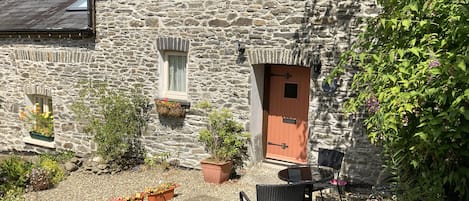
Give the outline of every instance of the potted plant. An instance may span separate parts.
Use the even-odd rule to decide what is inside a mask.
[[[174,101],[170,101],[166,98],[161,100],[159,99],[155,99],[155,101],[157,112],[159,115],[167,117],[184,117],[186,112],[185,108],[179,103]]]
[[[114,198],[112,198],[108,201],[143,201],[145,196],[145,193],[143,192],[138,192],[131,196],[127,196]]]
[[[211,105],[207,102],[202,102],[197,107],[205,109],[208,114],[208,124],[206,128],[202,129],[199,133],[199,141],[203,143],[210,156],[210,157],[201,161],[202,170],[205,182],[214,183],[222,183],[228,180],[233,168],[233,159],[241,154],[245,148],[249,135],[250,134],[244,132],[242,124],[234,120],[233,114],[226,108],[219,110],[213,110]]]
[[[30,134],[31,138],[47,141],[53,141],[54,137],[53,124],[54,118],[51,112],[41,112],[41,108],[40,108],[39,104],[35,104],[34,106],[30,108],[28,107],[24,110],[20,112],[20,120],[25,121],[25,124],[31,127]]]
[[[155,187],[147,188],[145,189],[145,193],[148,199],[148,201],[164,201],[171,200],[174,196],[174,189],[179,186],[176,183],[172,182],[167,182]]]

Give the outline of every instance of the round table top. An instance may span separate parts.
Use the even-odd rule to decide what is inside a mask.
[[[328,181],[332,179],[333,179],[333,171],[330,169],[322,168],[307,166],[293,166],[282,170],[278,172],[278,176],[281,180],[289,182],[309,182],[318,183]]]

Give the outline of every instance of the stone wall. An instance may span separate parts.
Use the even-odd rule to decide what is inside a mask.
[[[251,83],[250,76],[254,64],[278,63],[310,66],[309,54],[319,49],[322,63],[321,75],[312,77],[309,117],[310,133],[310,162],[315,163],[318,146],[344,150],[346,154],[343,171],[352,181],[372,183],[379,170],[378,150],[372,147],[367,140],[358,118],[347,117],[339,112],[342,103],[350,95],[349,86],[353,69],[341,78],[339,90],[333,94],[322,92],[321,85],[324,78],[337,63],[339,54],[349,47],[360,31],[360,18],[374,16],[378,11],[373,1],[361,1],[357,0],[343,1],[324,0],[312,1],[290,0],[241,0],[235,1],[217,0],[203,1],[181,0],[97,0],[96,5],[96,39],[36,39],[26,38],[0,39],[0,99],[2,106],[0,110],[0,138],[1,150],[17,149],[22,150],[38,149],[24,143],[21,139],[28,134],[18,119],[18,111],[25,105],[25,86],[40,86],[51,91],[56,118],[54,123],[56,136],[55,144],[58,149],[71,149],[85,155],[96,148],[90,137],[83,134],[77,125],[70,108],[79,90],[76,85],[81,79],[107,80],[112,87],[123,88],[140,83],[149,99],[157,98],[160,93],[160,58],[156,41],[160,38],[179,38],[190,41],[188,53],[188,96],[192,105],[202,100],[209,100],[217,106],[233,109],[236,117],[249,128]],[[147,132],[143,138],[145,146],[150,153],[171,152],[171,159],[178,159],[183,166],[198,168],[200,159],[207,156],[201,144],[197,142],[197,131],[205,125],[206,120],[198,110],[191,110],[184,119],[176,122],[160,117],[154,112]],[[246,56],[241,58],[238,54],[238,43],[246,48]],[[266,51],[271,56],[258,57],[252,52]],[[253,147],[251,151],[260,152],[262,147]]]

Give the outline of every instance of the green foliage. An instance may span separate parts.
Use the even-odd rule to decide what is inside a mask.
[[[246,150],[246,144],[248,140],[249,134],[244,132],[243,126],[241,124],[234,120],[232,113],[226,108],[219,110],[213,110],[211,106],[208,102],[201,102],[197,107],[205,109],[207,112],[210,111],[208,115],[209,122],[208,123],[207,128],[202,129],[199,133],[199,141],[204,143],[208,152],[211,154],[211,159],[217,161],[221,161],[230,160],[237,156]]]
[[[346,105],[349,111],[356,112],[366,111],[368,115],[365,122],[371,141],[383,146],[388,168],[394,171],[400,186],[399,200],[469,200],[469,194],[467,186],[469,182],[469,122],[469,73],[466,68],[469,61],[468,39],[469,35],[469,0],[433,0],[429,1],[413,0],[380,0],[383,10],[379,17],[367,20],[368,26],[352,50],[343,54],[339,67],[331,74],[331,78],[339,75],[351,66],[359,66],[359,72],[354,75],[352,87],[357,93],[356,97],[350,99]]]
[[[25,198],[23,196],[23,189],[21,188],[16,187],[7,191],[4,196],[0,196],[0,201],[25,201]]]
[[[14,190],[17,188],[25,188],[28,180],[28,176],[31,169],[32,164],[28,162],[24,161],[24,160],[17,156],[12,156],[4,160],[0,165],[0,181],[2,181],[0,184],[0,192],[8,192],[13,189]]]
[[[97,153],[107,161],[120,164],[127,162],[126,157],[134,157],[143,158],[143,150],[140,144],[139,138],[146,128],[149,117],[151,106],[148,100],[141,93],[139,89],[133,90],[131,94],[127,94],[122,91],[107,88],[107,84],[91,83],[85,83],[81,85],[80,97],[73,105],[73,111],[84,124],[86,132],[94,135],[94,140],[97,145]]]
[[[145,157],[144,162],[144,164],[151,168],[157,165],[158,165],[164,170],[165,170],[169,169],[170,165],[169,161],[168,163],[168,158],[169,158],[171,154],[168,152],[163,152],[153,156],[151,156]]]
[[[40,167],[48,172],[51,178],[51,181],[53,185],[57,184],[65,178],[65,172],[64,170],[57,161],[55,161],[49,158],[44,157],[40,159],[40,163],[39,165]]]
[[[45,153],[41,154],[40,157],[41,160],[48,159],[50,159],[59,163],[64,163],[72,159],[75,155],[75,153],[71,151],[65,151],[63,152]]]

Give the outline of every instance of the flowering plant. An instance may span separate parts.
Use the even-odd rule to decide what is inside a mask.
[[[145,194],[150,195],[154,195],[161,194],[167,191],[175,188],[179,186],[179,185],[173,182],[167,182],[165,183],[158,185],[160,186],[153,187],[149,187],[145,188]]]
[[[184,108],[182,107],[180,103],[173,101],[169,101],[168,98],[166,98],[161,100],[157,99],[155,101],[157,107],[157,111],[159,115],[170,117],[184,117],[186,112]]]
[[[114,198],[112,198],[108,201],[143,201],[145,196],[144,192],[138,192],[131,196],[120,197]]]
[[[51,112],[41,112],[41,106],[40,108],[39,104],[36,104],[32,107],[26,107],[24,111],[23,109],[20,113],[20,120],[25,121],[28,126],[31,126],[31,131],[33,131],[41,134],[48,137],[52,137],[54,135],[53,130],[53,122],[54,118]]]

